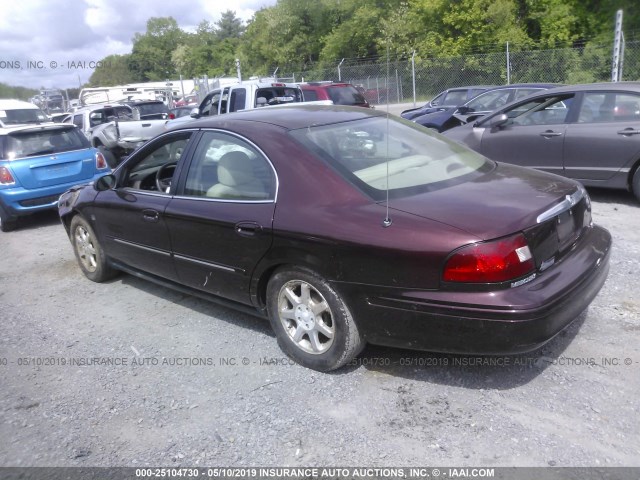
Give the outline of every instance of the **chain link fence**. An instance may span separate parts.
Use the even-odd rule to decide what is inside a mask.
[[[579,48],[521,51],[501,52],[453,57],[419,57],[388,62],[383,58],[368,60],[346,59],[331,65],[311,65],[303,70],[282,69],[279,78],[283,80],[304,82],[328,80],[348,82],[360,87],[368,101],[373,104],[419,102],[427,101],[446,88],[474,85],[498,85],[535,82],[567,84],[606,82],[611,80],[612,58],[612,46],[608,44],[597,44],[591,43]],[[640,40],[626,43],[623,59],[623,80],[640,80]]]

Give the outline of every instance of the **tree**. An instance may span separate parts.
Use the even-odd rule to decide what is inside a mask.
[[[145,81],[159,81],[175,76],[177,72],[170,56],[180,44],[184,43],[185,33],[179,28],[175,19],[171,17],[162,17],[160,18],[150,18],[147,22],[147,30],[145,34],[136,33],[133,40],[133,47],[129,63],[129,67],[135,77]]]
[[[109,86],[120,85],[139,81],[140,79],[135,77],[135,74],[129,69],[130,55],[110,55],[101,60],[89,79],[88,86]]]
[[[216,25],[215,33],[218,40],[234,39],[238,39],[241,37],[245,30],[242,20],[237,18],[235,12],[228,9],[227,11],[223,12],[220,19],[215,25]]]

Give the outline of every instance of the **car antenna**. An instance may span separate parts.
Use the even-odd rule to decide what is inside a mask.
[[[389,214],[389,133],[390,129],[389,118],[390,113],[389,112],[389,39],[387,38],[386,44],[387,47],[386,52],[387,56],[386,63],[386,113],[386,127],[387,131],[386,140],[386,215],[381,225],[385,228],[392,226],[392,220]]]

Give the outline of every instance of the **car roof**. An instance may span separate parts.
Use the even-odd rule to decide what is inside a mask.
[[[452,87],[445,90],[443,91],[447,92],[461,90],[483,89],[493,89],[497,87],[496,85],[470,85],[472,86],[468,86]]]
[[[351,121],[373,117],[381,117],[387,114],[382,111],[349,106],[327,105],[312,105],[300,103],[246,110],[214,117],[207,117],[180,125],[175,129],[212,128],[226,127],[234,121],[241,122],[256,122],[269,124],[287,129],[295,129],[328,124]]]
[[[12,126],[0,128],[0,135],[6,135],[17,132],[26,131],[56,130],[62,128],[64,129],[77,128],[75,125],[67,123],[57,123],[49,122],[36,125],[28,125]]]
[[[561,86],[549,90],[544,93],[553,92],[551,93],[594,91],[610,91],[614,90],[619,91],[629,91],[640,92],[640,82],[634,81],[629,81],[627,82],[608,82],[585,84],[569,85]]]

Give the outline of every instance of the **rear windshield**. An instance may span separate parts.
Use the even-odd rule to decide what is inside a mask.
[[[162,102],[156,102],[158,103],[140,104],[134,106],[139,110],[141,118],[145,118],[145,116],[157,114],[168,113],[169,111],[168,107]]]
[[[493,162],[439,135],[402,119],[376,117],[354,121],[306,128],[290,131],[291,135],[329,163],[349,181],[377,201],[385,200],[388,186],[390,198],[398,198],[443,188],[468,181],[481,175],[493,168]]]
[[[69,127],[65,128],[47,128],[40,130],[35,130],[16,132],[6,135],[0,137],[0,158],[4,160],[11,160],[28,157],[53,154],[90,148],[90,144],[84,135],[75,127]]]
[[[366,103],[363,96],[355,87],[351,86],[341,86],[339,87],[328,87],[327,89],[330,97],[334,104],[341,105],[357,105]]]
[[[11,125],[35,123],[47,122],[49,121],[45,113],[39,109],[35,108],[33,109],[20,109],[0,110],[0,121],[6,125]]]
[[[263,97],[266,101],[266,104],[271,105],[295,102],[302,102],[303,99],[301,90],[296,88],[282,87],[270,87],[266,88],[261,88],[256,90],[256,106],[258,106],[258,99]]]

